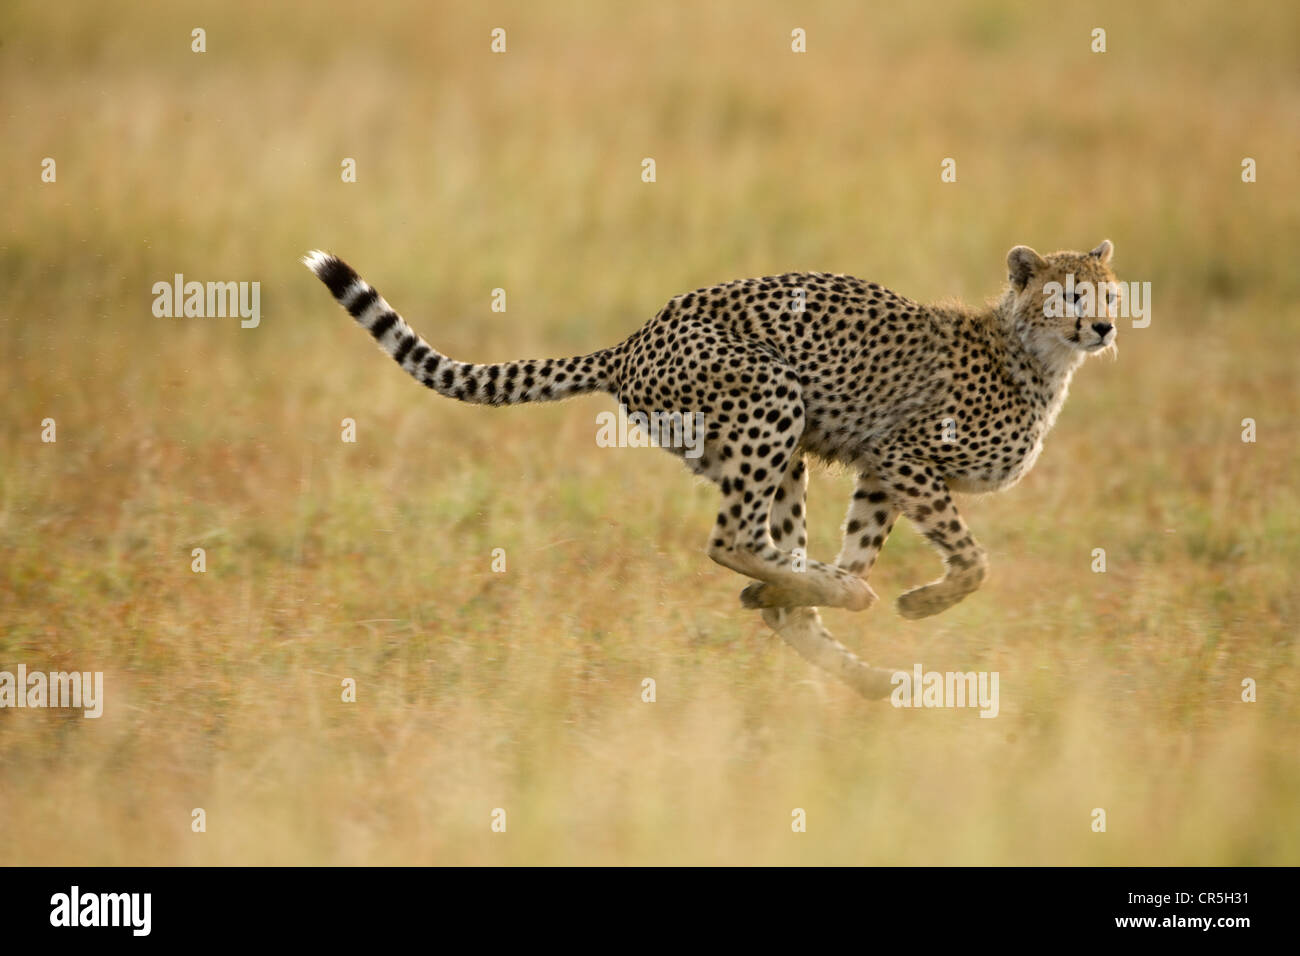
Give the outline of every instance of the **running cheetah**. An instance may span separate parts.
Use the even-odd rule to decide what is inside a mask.
[[[693,458],[674,448],[689,469],[719,485],[723,501],[707,546],[712,560],[754,580],[740,594],[743,606],[762,610],[768,623],[811,660],[842,675],[870,697],[886,694],[889,671],[867,667],[820,628],[818,605],[865,611],[878,599],[865,580],[899,515],[907,517],[944,558],[944,576],[900,595],[896,607],[906,619],[935,615],[973,592],[986,577],[987,559],[953,503],[952,492],[989,492],[1012,486],[1032,468],[1066,398],[1072,375],[1089,354],[1113,350],[1116,282],[1108,265],[1114,248],[1108,239],[1088,253],[1059,252],[1043,257],[1025,245],[1008,253],[1009,283],[999,299],[980,310],[956,304],[923,305],[846,274],[796,273],[724,283],[674,297],[647,324],[618,345],[578,357],[479,364],[456,362],[432,348],[351,268],[333,255],[315,251],[303,259],[340,303],[407,372],[430,389],[465,402],[496,405],[555,400],[596,391],[610,392],[628,412],[702,414],[706,428],[702,455]],[[808,458],[846,464],[857,476],[839,556],[832,565],[804,557]],[[1072,273],[1074,287],[1089,290],[1054,309],[1046,306]]]

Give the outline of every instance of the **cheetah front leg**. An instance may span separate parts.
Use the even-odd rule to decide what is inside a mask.
[[[914,619],[936,614],[955,604],[978,588],[986,576],[988,562],[985,550],[975,541],[957,510],[946,483],[930,464],[918,460],[892,460],[879,470],[882,486],[893,502],[943,556],[946,570],[944,577],[906,592],[897,599],[898,612],[905,618]]]
[[[844,535],[840,553],[835,564],[865,579],[873,566],[900,512],[884,483],[873,473],[863,472],[858,479],[843,527]],[[873,603],[877,597],[872,590],[871,594]]]

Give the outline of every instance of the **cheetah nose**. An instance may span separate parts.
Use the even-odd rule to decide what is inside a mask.
[[[1097,333],[1100,338],[1104,339],[1110,333],[1114,326],[1110,323],[1100,322],[1092,323],[1093,330]]]

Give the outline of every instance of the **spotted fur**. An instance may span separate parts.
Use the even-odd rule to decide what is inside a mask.
[[[945,575],[899,596],[898,611],[911,619],[938,613],[974,591],[985,578],[988,559],[959,514],[951,492],[988,492],[1012,486],[1033,466],[1064,402],[1072,376],[1087,355],[1114,347],[1115,327],[1072,308],[1060,319],[1045,315],[1043,284],[1073,274],[1075,283],[1115,281],[1108,267],[1113,247],[1108,240],[1089,253],[1060,252],[1044,257],[1021,245],[1007,256],[1009,283],[999,299],[980,310],[956,304],[924,305],[847,274],[796,273],[724,283],[673,297],[648,323],[617,346],[573,358],[474,364],[453,361],[425,342],[343,261],[315,252],[304,260],[338,300],[402,367],[424,385],[460,401],[496,405],[560,399],[591,391],[609,392],[632,412],[702,413],[706,426],[704,452],[685,465],[719,485],[723,501],[707,545],[711,559],[755,580],[740,594],[745,607],[776,609],[835,606],[862,611],[877,599],[865,580],[898,517],[907,517],[942,556]],[[843,463],[858,475],[844,526],[843,544],[834,565],[804,558],[807,458]],[[766,615],[777,630],[786,616]]]

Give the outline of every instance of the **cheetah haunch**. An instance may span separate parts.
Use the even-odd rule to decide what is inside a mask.
[[[907,619],[935,615],[973,592],[985,578],[988,560],[955,507],[951,492],[988,492],[1010,487],[1032,468],[1065,400],[1072,375],[1087,356],[1114,346],[1115,280],[1108,266],[1114,248],[1108,239],[1089,253],[1059,252],[1043,257],[1024,245],[1009,250],[1009,283],[999,300],[979,310],[956,304],[923,305],[851,276],[804,272],[731,282],[676,296],[638,331],[616,346],[578,357],[485,364],[456,362],[432,348],[352,269],[333,255],[314,251],[304,260],[340,303],[411,376],[443,395],[472,403],[498,405],[562,399],[591,391],[608,391],[632,412],[702,414],[706,429],[703,453],[683,463],[720,487],[723,501],[707,546],[711,559],[754,580],[740,597],[810,661],[837,674],[869,697],[888,695],[891,670],[867,667],[821,628],[817,606],[865,610],[878,599],[865,580],[898,516],[906,516],[942,555],[945,575],[899,596],[897,609]],[[858,476],[834,565],[805,558],[806,457],[847,464]],[[1047,307],[1050,282],[1065,285],[1067,275],[1099,293]]]

